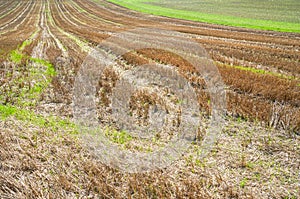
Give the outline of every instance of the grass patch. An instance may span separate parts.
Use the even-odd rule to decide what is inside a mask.
[[[114,129],[108,128],[106,128],[105,131],[105,136],[107,136],[112,142],[117,144],[124,145],[131,141],[133,138],[130,134],[123,130],[122,131],[118,131]]]
[[[264,30],[268,30],[286,32],[293,32],[300,33],[300,22],[289,22],[295,20],[281,21],[277,21],[281,19],[279,18],[275,20],[264,17],[264,19],[256,19],[255,17],[258,12],[254,9],[261,8],[262,2],[254,2],[251,4],[256,4],[256,7],[252,9],[246,9],[244,12],[240,11],[237,15],[232,15],[232,12],[217,12],[218,8],[223,7],[218,4],[223,3],[220,1],[208,1],[204,2],[197,1],[192,4],[185,2],[186,6],[184,8],[177,5],[175,1],[169,2],[165,1],[158,1],[130,0],[108,0],[111,2],[133,10],[156,15],[169,17],[209,23],[241,27]],[[279,8],[273,8],[266,5],[266,9],[270,10],[270,17],[277,15]],[[241,5],[235,4],[234,10],[238,10],[243,7],[243,2],[240,1]],[[201,7],[211,6],[211,11],[207,13],[209,11],[200,9]],[[196,12],[193,8],[197,4],[201,5],[197,7],[201,10]],[[243,18],[248,12],[256,13]],[[291,11],[286,8],[287,7],[282,6],[290,15]],[[288,9],[293,9],[293,5],[289,5]],[[297,16],[299,11],[294,11],[295,16]],[[263,14],[265,13],[262,9],[259,14]],[[184,1],[177,1],[178,4],[183,2]],[[294,1],[297,6],[299,4],[295,1]],[[281,4],[278,2],[279,6]],[[164,4],[162,3],[167,2]]]
[[[54,66],[49,62],[45,60],[36,58],[28,57],[20,53],[16,49],[15,53],[12,53],[13,61],[16,66],[10,70],[13,70],[4,75],[11,80],[0,89],[1,93],[2,91],[6,94],[0,96],[0,102],[4,104],[11,104],[16,105],[20,107],[35,106],[44,90],[48,87],[56,73]],[[23,64],[19,64],[24,60]]]
[[[247,183],[247,179],[244,178],[240,183],[241,184],[239,184],[241,188],[244,188],[245,187]]]
[[[47,61],[42,59],[34,58],[31,57],[30,60],[33,61],[33,62],[47,67],[46,71],[45,72],[46,75],[51,76],[55,76],[56,74],[55,68],[54,67],[51,63]]]
[[[54,116],[51,116],[45,117],[37,114],[32,111],[20,108],[10,105],[4,105],[0,104],[0,116],[1,120],[6,120],[10,117],[14,117],[18,120],[32,124],[41,127],[51,128],[53,130],[61,129],[68,130],[72,130],[72,134],[78,134],[78,132],[77,128],[75,124],[66,119],[62,119]]]
[[[274,72],[267,71],[262,69],[258,69],[249,67],[241,66],[237,66],[225,64],[221,63],[223,64],[220,64],[221,66],[230,67],[241,70],[246,71],[247,71],[258,74],[265,75],[270,75],[285,79],[292,80],[299,80],[296,77],[292,76],[290,76]],[[300,87],[300,84],[299,85]]]
[[[25,40],[20,47],[19,50],[22,51],[24,50],[26,46],[30,45],[32,42],[31,40]]]
[[[12,52],[11,50],[10,56],[10,60],[15,63],[18,64],[20,64],[24,56],[24,55],[17,50],[13,50]]]

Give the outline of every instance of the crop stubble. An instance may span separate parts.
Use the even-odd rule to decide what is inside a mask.
[[[93,47],[114,33],[137,27],[154,27],[183,32],[189,37],[205,47],[216,64],[225,83],[228,87],[227,104],[228,114],[252,120],[258,120],[272,126],[298,132],[300,127],[300,41],[300,35],[293,33],[281,33],[220,26],[152,16],[146,16],[103,1],[96,2],[80,0],[69,1],[55,0],[27,1],[16,0],[3,3],[0,7],[0,32],[0,44],[1,78],[8,72],[14,70],[5,64],[11,51],[19,48],[25,40],[29,39],[34,32],[38,30],[38,34],[33,40],[23,51],[27,56],[31,56],[36,45],[44,40],[46,44],[45,59],[50,61],[55,66],[56,74],[49,88],[43,94],[42,101],[37,109],[63,116],[72,116],[71,106],[73,85],[75,76],[88,51],[85,50]],[[197,91],[199,104],[203,110],[209,113],[211,109],[205,83],[199,74],[194,73],[192,66],[182,58],[164,51],[153,49],[146,49],[136,52],[125,54],[120,61],[123,72],[129,68],[127,64],[134,65],[144,64],[156,61],[171,64],[177,67],[180,74],[189,80]],[[109,98],[104,96],[110,96],[113,87],[118,78],[118,72],[107,70],[106,82],[102,82],[103,91],[99,93],[106,107],[109,103]],[[229,65],[245,66],[249,68],[262,69],[284,75],[281,77],[270,74],[261,74],[235,68]],[[2,79],[0,86],[6,84],[9,79]],[[48,33],[46,40],[42,35],[43,29]],[[40,26],[43,19],[44,27]],[[27,64],[25,59],[21,64]],[[68,34],[73,35],[72,39]]]
[[[228,101],[228,113],[251,119],[261,119],[268,124],[273,113],[272,109],[273,105],[279,103],[292,108],[295,113],[294,118],[299,114],[299,76],[300,38],[298,34],[290,33],[279,33],[218,26],[165,18],[157,17],[142,17],[142,15],[103,1],[101,5],[90,1],[84,2],[80,0],[72,1],[49,0],[36,2],[31,1],[23,2],[16,1],[18,6],[15,11],[0,19],[0,24],[10,32],[2,34],[0,47],[4,54],[14,49],[32,34],[36,27],[33,25],[40,14],[37,12],[43,12],[45,22],[52,34],[66,48],[69,57],[62,56],[62,51],[53,39],[46,51],[49,60],[54,63],[63,60],[68,64],[63,68],[68,67],[74,76],[87,52],[82,46],[93,47],[113,33],[136,27],[150,27],[163,28],[183,32],[207,49],[212,58],[216,61],[224,81],[228,86],[229,90]],[[141,61],[145,58],[172,64],[181,68],[186,68],[189,64],[175,56],[171,56],[166,52],[160,52],[152,50],[139,52],[144,58],[132,54],[127,62],[133,64],[148,63],[148,61]],[[251,71],[240,70],[227,65],[235,65],[264,70],[291,77],[291,79],[282,78],[271,74],[256,74]],[[200,104],[207,108],[208,97],[199,96]],[[30,50],[36,42],[34,41],[23,50],[30,55]],[[299,119],[290,123],[295,127],[299,125]],[[253,104],[249,110],[244,110],[247,106],[242,103]],[[20,27],[15,30],[10,31],[17,23]],[[15,20],[9,20],[12,16],[17,16]],[[56,77],[54,82],[63,81]],[[43,6],[47,7],[42,11],[38,11]],[[258,102],[262,102],[265,104],[260,106]],[[63,89],[71,92],[72,89]],[[37,36],[34,40],[41,37]],[[11,6],[16,4],[7,4]]]

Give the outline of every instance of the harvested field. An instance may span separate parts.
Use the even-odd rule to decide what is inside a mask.
[[[257,30],[195,22],[143,14],[116,5],[104,0],[16,0],[8,1],[0,0],[0,198],[300,198],[300,192],[300,59],[300,34]],[[208,156],[199,159],[197,155],[201,149],[201,141],[206,134],[207,125],[214,106],[214,101],[209,92],[209,86],[198,70],[186,58],[162,49],[148,48],[135,50],[119,56],[112,51],[107,51],[111,57],[116,57],[116,63],[105,69],[95,89],[95,95],[97,120],[102,128],[121,130],[112,116],[113,91],[124,74],[140,65],[159,63],[172,66],[175,71],[188,82],[195,91],[199,108],[202,114],[203,120],[193,143],[184,156],[169,167],[141,174],[124,173],[101,162],[92,146],[87,144],[74,122],[74,88],[80,69],[86,58],[97,45],[121,32],[131,30],[136,28],[160,29],[182,33],[186,39],[202,46],[212,60],[225,85],[226,91],[226,109],[224,123],[218,141]],[[162,89],[157,96],[152,92],[160,87],[155,87],[151,90],[144,90],[135,94],[130,100],[133,115],[141,125],[146,125],[149,118],[148,112],[154,104],[158,104],[167,112],[174,113],[168,122],[175,134],[179,130],[181,113],[178,107],[181,102],[170,91]],[[156,135],[157,142],[148,144],[121,131],[108,130],[105,135],[122,148],[131,151],[151,151],[173,136],[164,131]],[[153,33],[153,40],[159,41],[159,35]],[[171,38],[181,39],[179,35],[166,35]],[[126,39],[119,44],[129,46]]]

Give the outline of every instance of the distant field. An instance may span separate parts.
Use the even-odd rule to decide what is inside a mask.
[[[300,32],[300,0],[288,0],[284,1],[278,0],[267,0],[263,1],[255,0],[191,0],[189,1],[179,0],[110,0],[109,1],[131,9],[147,13],[164,16],[211,23],[236,26],[250,28],[266,30],[271,30],[287,32]]]

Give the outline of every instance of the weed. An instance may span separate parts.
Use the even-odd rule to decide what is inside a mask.
[[[255,175],[255,179],[258,181],[262,180],[261,179],[261,174],[259,172],[255,172],[254,175]]]
[[[31,57],[30,60],[33,61],[33,62],[47,67],[46,71],[45,72],[46,75],[51,76],[55,76],[56,74],[55,68],[54,67],[51,63],[47,61],[42,59],[34,58]]]
[[[246,186],[247,180],[245,177],[242,181],[241,180],[239,185],[242,189],[243,188]]]
[[[291,195],[283,197],[283,199],[297,199],[297,196],[294,195]]]
[[[43,127],[50,128],[54,130],[60,129],[71,130],[70,132],[73,134],[78,134],[79,130],[78,132],[77,126],[73,123],[66,119],[61,119],[57,117],[53,116],[43,117],[45,116],[38,115],[31,111],[24,109],[18,108],[14,106],[8,105],[1,105],[0,103],[0,116],[1,120],[5,120],[9,118],[10,117],[14,117],[18,120],[39,126],[39,127]]]
[[[248,71],[256,74],[265,75],[269,75],[281,78],[283,79],[292,80],[297,79],[293,76],[290,76],[284,75],[280,73],[272,72],[261,69],[252,68],[252,67],[239,66],[224,64],[220,65],[222,66],[222,65],[224,66],[233,68],[238,69],[244,71]]]
[[[19,53],[16,49],[11,55],[11,59],[15,63],[13,68],[4,75],[11,80],[6,84],[2,86],[1,90],[5,91],[5,95],[1,95],[0,99],[6,104],[7,103],[13,104],[24,107],[29,106],[34,106],[38,102],[39,98],[46,88],[48,87],[52,80],[52,77],[56,75],[56,72],[52,64],[47,61],[41,59],[33,58],[29,58]],[[16,64],[21,62],[21,60],[26,58],[27,60],[26,64]]]
[[[20,47],[19,50],[22,51],[24,50],[26,46],[27,46],[29,45],[33,42],[29,40],[25,40]]]
[[[124,145],[133,139],[131,135],[127,132],[124,130],[120,131],[114,130],[116,129],[106,128],[105,133],[105,134],[112,142],[122,145]]]
[[[13,50],[12,52],[11,50],[10,56],[10,60],[15,63],[18,64],[20,64],[23,58],[23,54],[22,54],[17,50]]]

